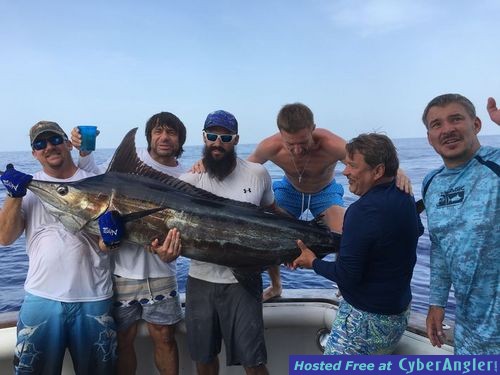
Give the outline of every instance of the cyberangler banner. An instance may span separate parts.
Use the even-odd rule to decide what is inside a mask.
[[[399,355],[365,356],[340,355],[332,356],[310,355],[292,355],[289,359],[289,375],[321,375],[325,374],[334,375],[407,375],[488,375],[499,374],[499,363],[500,355],[480,355],[476,356],[456,355],[443,356],[421,355],[412,355],[405,356]]]

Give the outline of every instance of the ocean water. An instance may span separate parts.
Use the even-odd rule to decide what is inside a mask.
[[[0,247],[0,312],[14,311],[19,309],[24,295],[23,286],[28,268],[28,260],[25,250],[25,241],[22,237],[10,246]],[[420,199],[420,189],[421,183],[427,172],[441,165],[441,160],[428,144],[424,137],[414,139],[400,139],[394,141],[398,150],[401,166],[411,179],[416,199]],[[418,257],[412,280],[412,290],[413,296],[412,309],[421,312],[427,312],[429,288],[429,252],[430,244],[427,228],[424,235],[420,237],[417,251]],[[283,287],[289,289],[328,289],[333,287],[333,282],[315,274],[312,270],[304,270],[290,271],[282,265],[281,272]],[[38,162],[33,159],[30,152],[0,152],[0,170],[8,163],[13,163],[17,169],[27,173],[33,173],[40,169]],[[200,158],[202,146],[186,146],[181,162],[188,167]],[[346,178],[342,175],[343,165],[339,163],[336,170],[336,180],[344,186],[346,206],[355,201],[356,197],[349,192]],[[179,258],[177,271],[181,293],[185,290],[185,283],[187,275],[189,260],[183,257]],[[97,150],[95,156],[98,163],[103,163],[111,157],[113,150],[109,149]],[[500,142],[500,136],[486,136],[480,137],[482,145],[491,145],[498,146]],[[282,177],[282,171],[271,162],[265,164],[274,180]],[[256,145],[238,145],[237,154],[243,158],[249,155]],[[452,317],[455,305],[453,296],[451,292],[447,310],[448,317]],[[0,183],[0,204],[3,204],[5,194],[4,187]],[[426,228],[425,211],[421,218]],[[264,283],[268,284],[267,274],[264,272]],[[326,290],[327,294],[333,292]]]

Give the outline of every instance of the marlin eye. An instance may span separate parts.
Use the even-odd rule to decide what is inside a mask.
[[[58,194],[63,196],[67,194],[68,192],[68,187],[64,185],[61,185],[57,187],[56,190]]]

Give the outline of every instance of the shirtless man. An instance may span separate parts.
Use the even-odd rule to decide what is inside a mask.
[[[312,112],[306,105],[299,103],[285,105],[278,114],[277,121],[279,132],[263,140],[249,157],[248,161],[263,163],[270,160],[283,170],[285,174],[282,180],[274,183],[273,188],[278,205],[297,218],[308,208],[314,216],[324,215],[323,220],[331,230],[340,233],[342,229],[344,211],[343,204],[343,187],[334,180],[334,170],[337,162],[345,158],[345,140],[325,129],[316,129]]]
[[[334,174],[336,163],[345,159],[346,155],[345,147],[346,143],[344,139],[325,129],[316,128],[312,111],[305,105],[300,103],[286,104],[277,115],[277,123],[279,132],[261,141],[247,160],[263,164],[270,160],[283,170],[285,175],[281,181],[274,182],[273,188],[277,205],[296,218],[300,218],[307,208],[315,217],[323,215],[322,220],[331,230],[340,233],[342,232],[343,220],[345,210],[343,206],[343,187],[335,181]],[[409,180],[399,168],[396,179],[398,188],[411,194],[411,185]],[[281,285],[272,284],[264,292],[264,300],[281,295]],[[270,274],[277,272],[278,276],[274,275],[273,280],[279,277],[279,268],[270,268]]]

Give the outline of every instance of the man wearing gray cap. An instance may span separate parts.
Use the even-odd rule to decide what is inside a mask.
[[[30,139],[33,157],[40,162],[43,169],[32,176],[18,171],[10,164],[0,178],[8,193],[0,213],[0,245],[10,245],[25,232],[29,267],[25,285],[26,294],[19,314],[14,362],[15,374],[56,374],[61,372],[65,351],[69,349],[76,374],[111,374],[114,370],[116,343],[115,325],[111,313],[112,282],[109,267],[109,259],[107,254],[99,250],[96,239],[81,232],[73,233],[66,230],[60,221],[49,213],[35,195],[26,189],[31,179],[66,182],[79,180],[94,175],[76,167],[70,153],[72,146],[65,133],[56,122],[40,121],[30,129]]]
[[[196,362],[198,374],[217,374],[219,369],[218,355],[221,349],[222,340],[224,340],[226,351],[227,365],[243,365],[247,374],[267,374],[266,362],[267,358],[264,336],[262,308],[262,280],[256,276],[253,293],[237,281],[230,268],[210,263],[191,260],[186,290],[186,322],[188,345],[192,359]],[[200,188],[226,198],[251,203],[274,210],[275,206],[270,175],[262,165],[242,160],[236,156],[235,147],[239,141],[237,121],[233,115],[225,111],[220,110],[208,114],[203,131],[204,148],[202,161],[205,173],[189,173],[181,175],[180,179]]]

